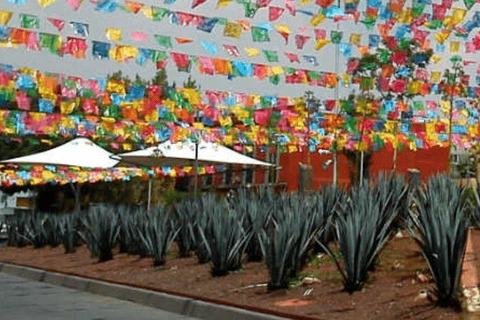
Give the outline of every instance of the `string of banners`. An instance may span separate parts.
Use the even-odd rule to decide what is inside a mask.
[[[276,97],[169,87],[138,83],[127,84],[121,80],[109,79],[84,79],[79,77],[51,74],[25,68],[16,69],[3,65],[0,71],[0,136],[63,136],[68,137],[83,136],[98,140],[109,141],[112,148],[129,150],[144,145],[153,145],[166,140],[179,141],[201,139],[233,146],[238,150],[251,151],[256,144],[261,149],[276,143],[282,151],[293,152],[306,147],[311,151],[335,148],[352,150],[356,149],[407,148],[414,149],[448,145],[449,113],[452,107],[452,142],[457,146],[470,147],[477,142],[479,117],[477,109],[478,87],[465,87],[474,98],[460,98],[451,100],[420,100],[409,103],[385,99],[374,100],[367,103],[361,101],[343,100],[338,101],[340,113],[332,112],[337,104],[335,100],[322,100],[313,110],[304,98]],[[366,116],[348,115],[352,108],[369,110]]]

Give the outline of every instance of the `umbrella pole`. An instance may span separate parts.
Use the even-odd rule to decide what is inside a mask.
[[[149,212],[151,207],[151,200],[152,184],[152,179],[149,179],[148,182],[148,193],[147,208],[147,212]]]
[[[74,194],[74,212],[79,212],[80,210],[80,195],[81,187],[80,182],[79,184],[78,182],[76,187],[71,181],[70,184],[70,185]]]
[[[198,152],[199,144],[197,140],[195,143],[195,153],[194,172],[194,196],[196,199],[197,195],[198,175]]]

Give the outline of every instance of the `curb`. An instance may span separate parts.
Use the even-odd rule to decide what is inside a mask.
[[[279,320],[288,318],[255,312],[239,308],[216,304],[190,298],[122,285],[116,284],[69,275],[16,265],[4,263],[0,263],[0,272],[5,273],[35,281],[48,283],[53,285],[66,287],[72,289],[128,301],[185,316],[203,319],[218,320],[222,320],[226,319],[233,320]]]

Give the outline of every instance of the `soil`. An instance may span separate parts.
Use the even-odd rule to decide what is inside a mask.
[[[174,292],[183,295],[201,297],[207,300],[220,300],[227,303],[294,315],[298,318],[341,319],[371,319],[377,317],[384,319],[462,319],[466,316],[453,310],[437,307],[429,297],[421,293],[434,287],[426,263],[414,241],[408,236],[392,238],[384,249],[374,272],[371,272],[369,281],[362,291],[351,294],[342,291],[342,279],[333,262],[327,256],[315,257],[302,272],[300,278],[308,276],[317,278],[313,284],[303,284],[300,279],[288,290],[269,292],[264,285],[268,280],[268,272],[264,262],[246,263],[242,270],[222,277],[211,277],[209,264],[200,265],[194,257],[186,258],[178,258],[177,250],[173,247],[165,266],[153,267],[152,259],[124,254],[115,254],[114,259],[108,262],[98,263],[90,254],[85,246],[79,247],[76,253],[64,254],[62,246],[37,249],[31,247],[19,248],[8,247],[0,249],[0,261],[18,264],[65,273],[168,292]],[[472,243],[480,243],[480,231],[473,231]],[[480,253],[480,248],[474,248],[475,252]]]

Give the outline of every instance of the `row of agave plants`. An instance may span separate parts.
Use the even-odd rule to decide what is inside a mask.
[[[112,260],[114,247],[118,246],[120,252],[152,258],[155,266],[164,264],[171,244],[176,241],[180,257],[195,255],[199,263],[210,263],[212,276],[221,276],[240,269],[246,261],[265,261],[269,272],[269,289],[287,288],[291,279],[296,277],[305,265],[310,253],[326,252],[334,261],[343,279],[345,291],[352,292],[362,289],[383,248],[396,228],[407,228],[420,247],[427,262],[436,285],[435,293],[441,305],[458,306],[460,279],[468,227],[477,213],[478,204],[466,198],[466,190],[444,176],[432,177],[425,188],[410,191],[401,177],[379,176],[376,182],[353,188],[347,191],[338,188],[328,187],[311,194],[276,194],[267,189],[251,192],[241,191],[233,198],[220,198],[212,194],[206,194],[195,199],[184,199],[170,208],[159,207],[149,211],[137,207],[117,206],[102,206],[83,212],[58,216],[49,214],[11,216],[7,222],[10,246],[23,246],[32,243],[35,247],[63,245],[68,254],[83,242],[99,261]]]

